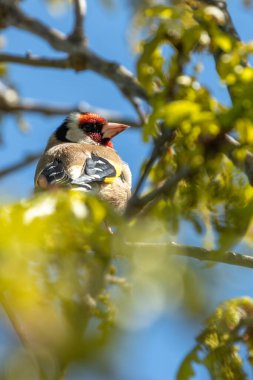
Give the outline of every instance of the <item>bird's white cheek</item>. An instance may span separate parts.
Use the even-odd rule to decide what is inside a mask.
[[[76,127],[75,128],[71,128],[67,131],[66,136],[67,139],[72,142],[78,142],[84,139],[84,134],[82,130]]]
[[[73,179],[76,179],[80,177],[82,173],[82,169],[84,169],[80,166],[72,166],[69,170],[70,177]]]

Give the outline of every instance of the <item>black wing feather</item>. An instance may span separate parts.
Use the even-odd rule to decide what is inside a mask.
[[[90,183],[103,182],[105,178],[109,177],[113,177],[116,175],[116,171],[112,164],[111,164],[105,159],[96,155],[92,154],[91,158],[87,159],[85,165],[83,174],[79,178],[75,179],[71,178],[66,171],[62,162],[58,159],[56,159],[52,162],[47,165],[39,175],[44,175],[48,183],[49,184],[54,185],[53,184],[65,186],[69,185],[70,186],[72,185],[82,187],[87,190],[91,190]]]
[[[86,166],[85,164],[84,174],[82,175],[78,178],[72,181],[71,183],[77,185],[81,185],[82,183],[103,182],[105,178],[111,177],[115,177],[116,175],[116,171],[113,165],[111,164],[105,159],[96,155],[92,154],[90,158],[86,160]]]

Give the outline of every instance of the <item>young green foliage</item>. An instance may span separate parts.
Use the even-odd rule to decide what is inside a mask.
[[[147,91],[152,109],[143,132],[144,139],[156,138],[161,133],[165,133],[168,129],[176,133],[173,142],[173,149],[161,150],[162,154],[158,154],[149,176],[151,190],[160,186],[170,177],[187,167],[195,174],[178,183],[172,194],[164,194],[163,205],[167,204],[166,218],[174,220],[184,217],[194,223],[193,214],[202,215],[203,224],[209,222],[217,235],[220,248],[226,249],[244,237],[251,219],[251,203],[253,193],[246,176],[234,165],[235,160],[243,169],[247,152],[252,142],[253,115],[252,110],[252,69],[244,64],[252,50],[251,44],[244,45],[223,30],[224,21],[221,12],[197,2],[181,2],[173,6],[159,5],[145,10],[147,38],[141,44],[141,52],[137,67],[139,80]],[[217,56],[217,68],[222,81],[228,85],[234,103],[230,106],[223,106],[198,80],[198,72],[188,75],[189,71],[193,71],[192,62],[198,53],[199,60],[204,49]],[[242,144],[234,147],[232,153],[226,143],[226,136],[229,133],[237,137]],[[236,215],[245,221],[241,230],[234,228]],[[153,214],[160,215],[161,204],[152,210]],[[169,212],[173,208],[177,212]]]
[[[96,198],[85,196],[77,192],[57,192],[53,194],[43,194],[17,204],[3,206],[0,210],[1,229],[0,246],[1,265],[0,284],[0,300],[17,334],[27,349],[32,350],[40,368],[45,371],[44,355],[47,351],[46,360],[54,363],[55,372],[60,371],[74,360],[84,360],[98,350],[108,338],[108,333],[115,318],[115,308],[110,300],[107,279],[112,261],[111,246],[111,236],[104,225],[105,218],[114,219],[112,212]],[[57,378],[57,373],[51,373],[48,378]]]
[[[188,380],[193,378],[195,374],[194,367],[200,365],[206,368],[212,380],[247,380],[249,375],[244,369],[245,361],[251,366],[252,362],[252,350],[253,346],[252,333],[253,303],[251,298],[245,297],[227,301],[220,305],[206,322],[206,327],[197,339],[197,344],[190,353],[186,356],[179,369],[177,376],[177,380]],[[242,347],[246,349],[246,356],[242,352]]]
[[[6,380],[12,380],[18,369],[21,378],[25,377],[26,370],[33,371],[44,379],[58,379],[62,371],[76,361],[85,362],[94,358],[103,347],[110,347],[118,327],[128,329],[137,326],[146,326],[153,322],[163,310],[183,308],[187,312],[195,316],[207,309],[207,297],[205,282],[208,276],[193,268],[184,261],[177,260],[166,246],[148,247],[144,249],[136,244],[140,239],[142,243],[149,242],[151,236],[153,242],[168,238],[166,224],[149,218],[138,223],[127,223],[122,216],[117,215],[107,206],[95,197],[74,191],[58,191],[50,193],[37,195],[30,199],[15,204],[2,206],[0,210],[1,233],[0,238],[0,301],[15,332],[23,344],[24,348],[17,347],[15,352],[6,353],[6,365],[0,366],[0,371],[10,371],[11,375],[6,376]],[[108,223],[118,230],[115,236],[108,232]]]

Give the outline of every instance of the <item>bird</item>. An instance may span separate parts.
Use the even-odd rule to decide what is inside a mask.
[[[115,150],[112,141],[113,137],[129,128],[126,124],[108,122],[105,118],[95,113],[89,112],[76,112],[68,115],[62,123],[50,137],[47,144],[44,152],[38,162],[34,177],[35,186],[35,190],[51,190],[61,187],[65,187],[77,190],[96,193],[101,199],[109,203],[118,211],[123,212],[131,195],[131,172],[127,163],[122,160]]]

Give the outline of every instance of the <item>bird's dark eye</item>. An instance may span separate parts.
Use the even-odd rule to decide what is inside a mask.
[[[84,131],[90,133],[88,132],[97,133],[101,133],[103,125],[104,124],[98,123],[86,123],[88,122],[81,124],[80,128],[84,130]]]

